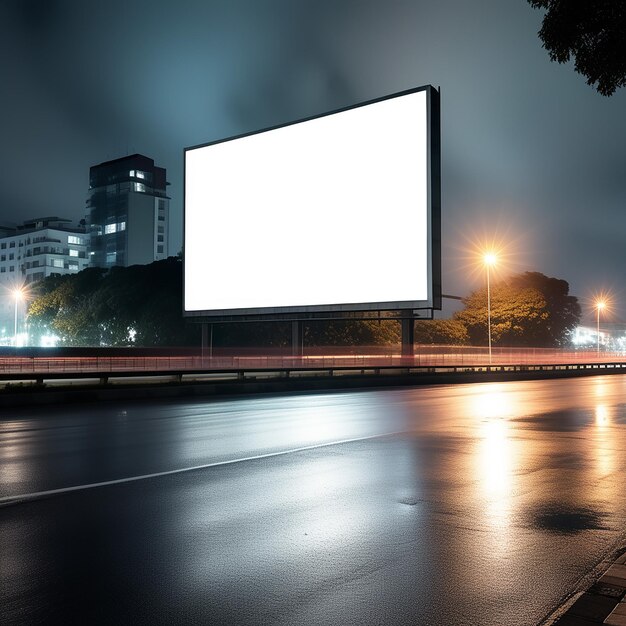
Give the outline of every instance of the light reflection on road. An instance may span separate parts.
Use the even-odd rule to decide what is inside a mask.
[[[94,587],[110,624],[130,610],[145,621],[164,619],[159,613],[141,614],[142,607],[175,611],[181,622],[319,624],[403,623],[517,625],[535,623],[620,541],[626,527],[626,503],[622,496],[626,473],[626,376],[497,383],[330,394],[304,394],[228,401],[99,406],[85,417],[77,406],[46,416],[22,414],[0,424],[0,470],[5,490],[147,473],[343,441],[351,442],[259,459],[32,503],[2,510],[7,521],[0,530],[0,605],[5,592],[17,607],[24,590],[41,604],[32,621],[53,602],[74,609],[77,594],[64,590],[64,571],[75,572],[77,585],[95,562],[109,586],[105,594]],[[131,583],[140,587],[143,604],[126,591]]]

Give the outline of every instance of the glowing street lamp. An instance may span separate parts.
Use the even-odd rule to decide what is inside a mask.
[[[603,300],[597,300],[595,305],[597,312],[597,353],[599,356],[600,348],[600,311],[606,307],[606,302]]]
[[[22,288],[17,288],[13,290],[13,294],[15,299],[15,303],[14,326],[14,345],[17,346],[17,328],[18,308],[18,304],[23,298],[24,294]]]
[[[487,278],[487,302],[488,324],[488,340],[489,362],[490,366],[492,363],[492,347],[491,324],[491,309],[490,286],[490,268],[496,264],[497,260],[496,254],[492,252],[488,252],[483,255],[483,262],[486,268]]]

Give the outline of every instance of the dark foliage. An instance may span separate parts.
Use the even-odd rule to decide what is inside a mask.
[[[552,61],[564,63],[573,58],[576,71],[586,77],[588,84],[595,87],[602,95],[611,96],[617,88],[626,85],[626,2],[622,0],[528,0],[533,7],[546,10],[539,36]]]
[[[129,345],[146,346],[166,345],[171,346],[199,345],[200,331],[198,325],[185,322],[182,317],[182,264],[179,259],[171,258],[146,265],[113,268],[108,271],[97,268],[90,268],[74,275],[47,278],[39,284],[37,296],[30,305],[28,319],[33,334],[55,332],[60,338],[62,345],[73,346],[125,346]]]
[[[168,260],[128,267],[115,267],[109,270],[90,268],[74,275],[50,277],[38,284],[36,296],[30,305],[28,317],[31,334],[35,336],[52,332],[59,336],[61,345],[70,346],[199,346],[201,339],[200,324],[187,321],[182,317],[182,260],[171,256]],[[370,345],[395,343],[399,341],[399,323],[392,321],[355,321],[305,323],[304,346],[341,345]],[[239,347],[288,348],[291,344],[291,323],[269,322],[242,322],[238,323],[214,323],[212,330],[212,345],[217,348],[226,347]]]
[[[569,295],[569,286],[566,281],[548,277],[538,272],[526,272],[495,283],[491,291],[491,317],[492,339],[494,345],[509,346],[544,347],[558,347],[566,345],[570,333],[580,321],[581,311],[577,298]],[[474,292],[464,299],[465,309],[455,314],[454,318],[465,325],[472,345],[483,345],[487,343],[488,324],[487,307],[487,291],[483,288]]]

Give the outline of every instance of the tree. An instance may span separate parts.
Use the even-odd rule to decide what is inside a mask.
[[[100,286],[106,271],[100,268],[88,268],[75,275],[52,276],[37,284],[34,299],[29,308],[28,319],[31,333],[36,336],[53,332],[57,334],[64,345],[99,345],[99,332],[92,313],[91,305],[94,294]]]
[[[546,302],[546,309],[548,316],[537,337],[538,345],[554,347],[559,347],[566,344],[570,334],[579,323],[581,316],[581,308],[576,297],[569,295],[569,285],[567,281],[560,279],[548,277],[538,272],[527,272],[514,276],[510,280],[511,286],[519,289],[530,288],[538,290],[543,296]]]
[[[144,265],[106,269],[90,268],[74,275],[47,278],[39,284],[36,296],[29,309],[28,317],[31,333],[36,336],[52,332],[59,336],[61,345],[70,346],[167,346],[200,345],[200,325],[186,322],[182,316],[182,263],[180,258],[171,257],[166,260]],[[345,321],[306,322],[304,345],[369,345],[397,343],[399,339],[399,323],[393,320],[349,320]],[[291,343],[291,324],[259,321],[236,323],[215,323],[212,334],[214,347],[289,347]]]
[[[332,345],[337,346],[366,345],[385,345],[394,344],[400,342],[400,323],[396,320],[382,319],[380,320],[353,320],[319,321],[306,322],[305,329],[305,345],[314,346]]]
[[[126,267],[115,267],[108,271],[100,268],[89,268],[74,275],[47,278],[38,285],[36,297],[29,307],[28,319],[33,335],[55,332],[60,338],[60,344],[68,346],[110,346],[199,345],[200,325],[186,323],[182,316],[182,262],[178,259],[171,257],[151,264]]]
[[[557,347],[565,344],[571,331],[579,321],[581,313],[577,298],[569,295],[569,286],[566,281],[549,277],[537,272],[526,272],[495,283],[491,290],[491,317],[492,341],[494,345],[541,347]],[[488,332],[487,293],[484,288],[474,292],[464,299],[465,309],[455,314],[454,318],[465,325],[471,342],[476,345],[486,345]]]
[[[626,36],[626,2],[622,0],[527,0],[533,7],[546,9],[539,35],[552,60],[563,64],[573,58],[576,71],[586,77],[589,85],[595,87],[600,94],[610,97],[618,87],[626,86],[626,47],[624,43]]]
[[[537,337],[540,333],[542,324],[547,320],[546,303],[541,293],[534,289],[517,289],[503,283],[495,283],[491,289],[491,329],[493,345],[514,346],[537,346]],[[487,289],[481,289],[472,293],[469,297],[464,299],[465,309],[456,313],[454,318],[464,324],[473,345],[487,345],[488,338]]]
[[[466,326],[459,319],[452,319],[448,320],[418,320],[415,324],[415,342],[421,344],[467,345],[469,342],[469,337]]]

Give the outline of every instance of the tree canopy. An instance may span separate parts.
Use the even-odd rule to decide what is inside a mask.
[[[491,292],[491,318],[492,340],[493,345],[511,346],[558,347],[566,344],[570,333],[580,320],[581,310],[576,297],[569,296],[569,286],[566,281],[548,277],[538,272],[525,272],[494,283]],[[477,345],[486,345],[488,336],[487,290],[483,288],[475,291],[464,299],[465,309],[456,313],[454,319],[460,322],[466,327],[471,343]]]
[[[534,7],[546,10],[539,36],[552,61],[564,63],[573,58],[575,70],[586,77],[588,85],[595,87],[600,94],[610,97],[618,87],[626,86],[626,47],[624,43],[626,36],[626,2],[622,0],[527,0]]]
[[[29,308],[28,319],[32,334],[56,333],[62,345],[75,346],[182,345],[199,344],[199,325],[185,323],[182,317],[182,263],[178,259],[171,257],[151,264],[126,267],[115,267],[108,271],[100,268],[89,268],[73,275],[47,278],[38,284],[36,296]]]
[[[541,326],[547,322],[546,302],[539,290],[528,288],[520,289],[502,283],[493,285],[491,291],[491,332],[493,345],[516,346],[538,346],[537,337],[541,332]],[[472,344],[485,345],[488,339],[487,289],[479,289],[464,299],[465,309],[454,316],[465,325]]]
[[[447,319],[443,320],[418,320],[415,324],[415,342],[421,344],[436,344],[459,345],[465,345],[469,344],[469,337],[466,326],[459,319]]]
[[[537,345],[542,346],[559,347],[567,343],[569,335],[580,322],[581,314],[581,308],[577,298],[569,294],[569,285],[567,281],[560,279],[548,277],[538,272],[526,272],[511,277],[508,282],[512,287],[520,289],[528,288],[535,289],[540,292],[545,300],[547,317],[536,337]]]
[[[28,319],[31,335],[57,334],[63,346],[173,346],[200,345],[200,325],[186,321],[182,315],[182,262],[180,258],[171,257],[166,260],[144,265],[106,269],[89,268],[77,274],[49,277],[37,284],[35,297],[29,308]],[[304,328],[304,346],[339,345],[376,345],[397,343],[400,339],[399,325],[396,320],[355,320],[307,322]],[[214,347],[289,347],[291,342],[291,324],[287,323],[258,321],[237,323],[214,323],[212,338]]]

